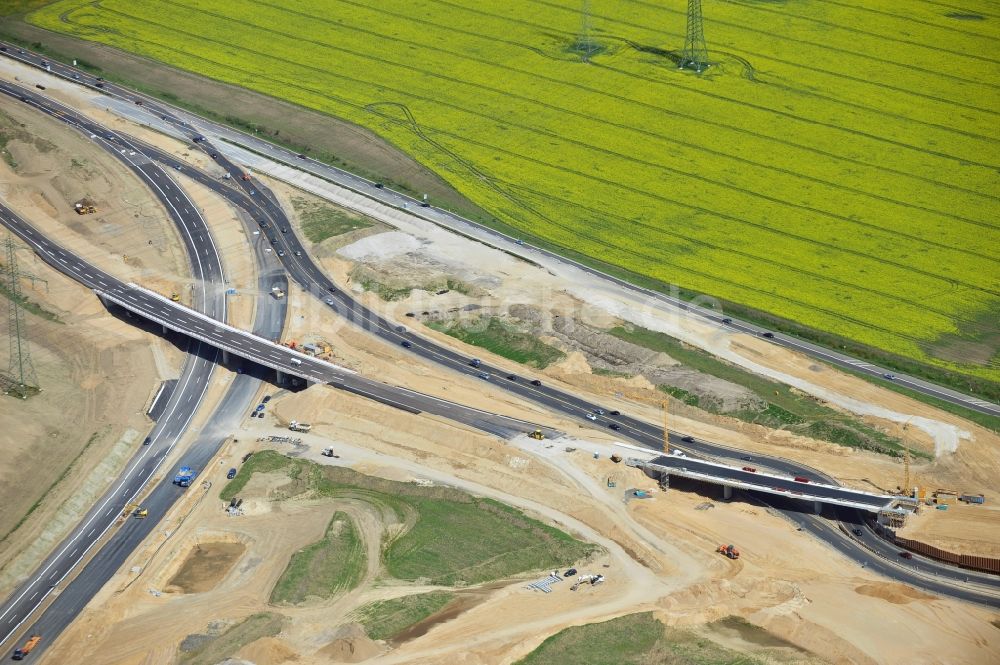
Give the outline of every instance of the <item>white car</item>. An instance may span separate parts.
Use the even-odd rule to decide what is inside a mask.
[[[586,416],[587,419],[592,421],[596,421],[597,420],[597,416],[593,413],[587,413]]]

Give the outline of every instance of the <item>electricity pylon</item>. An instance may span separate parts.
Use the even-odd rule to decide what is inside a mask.
[[[17,265],[16,250],[13,238],[9,234],[5,241],[6,255],[6,277],[9,302],[8,313],[8,332],[10,344],[9,366],[5,383],[11,384],[8,392],[16,394],[22,398],[26,398],[30,391],[39,389],[37,377],[31,358],[27,340],[24,336],[26,332],[22,311],[23,297],[20,288],[20,273]]]
[[[701,4],[701,0],[688,0],[686,40],[678,64],[678,69],[688,69],[700,73],[709,67],[708,53],[704,36]]]
[[[591,55],[598,51],[597,46],[591,39],[591,21],[590,0],[582,0],[581,11],[581,25],[576,47],[580,55],[582,62],[589,63]]]

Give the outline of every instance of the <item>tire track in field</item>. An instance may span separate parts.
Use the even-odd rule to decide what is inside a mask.
[[[831,5],[844,8],[855,11],[867,12],[928,26],[936,29],[954,32],[964,35],[994,41],[1000,41],[1000,37],[961,29],[951,25],[939,24],[910,16],[852,4],[840,2],[833,0],[811,0],[816,3]],[[941,15],[941,17],[947,19],[947,15]]]
[[[1000,139],[959,129],[948,125],[940,125],[927,121],[900,115],[854,102],[813,92],[807,84],[800,89],[794,89],[797,94],[816,98],[831,103],[862,110],[867,112],[891,117],[980,140],[986,140],[1000,143]],[[784,63],[790,66],[823,73],[832,76],[856,81],[886,90],[892,90],[916,96],[920,96],[946,104],[968,108],[984,114],[997,114],[996,109],[978,107],[964,104],[945,98],[936,97],[908,89],[895,87],[870,79],[861,79],[819,68],[787,61],[740,48],[741,52],[765,60]],[[612,23],[616,23],[632,28],[651,32],[648,27],[613,18],[601,17]],[[971,84],[995,88],[1000,91],[1000,85],[978,80],[963,82]],[[556,8],[560,6],[541,0],[530,0],[537,3]],[[532,25],[537,29],[551,29],[518,20],[517,22]],[[665,32],[682,40],[685,35]],[[456,6],[445,0],[430,0],[432,1]],[[927,70],[927,74],[941,73]],[[498,18],[504,18],[493,14],[489,15]],[[571,33],[562,33],[567,36]]]
[[[765,170],[816,183],[853,194],[987,228],[998,228],[990,223],[961,216],[952,211],[944,211],[900,200],[840,183],[773,165],[760,162],[636,126],[613,121],[502,90],[487,87],[485,89],[534,104],[543,105],[553,110],[658,139],[664,142],[680,146]],[[647,108],[668,115],[701,121],[697,119],[631,98],[609,93],[599,89],[539,74],[535,72],[496,63],[480,58],[437,46],[408,40],[367,29],[340,23],[263,1],[257,2],[278,11],[292,14],[341,29],[445,54],[461,60],[472,62],[503,71],[513,72],[557,85],[562,85],[606,97],[613,100]],[[361,53],[342,47],[331,47],[361,57],[370,57],[365,53]],[[374,7],[371,11],[403,17]],[[434,25],[443,29],[447,27],[420,20],[418,22]],[[479,34],[455,30],[479,38]],[[307,40],[325,47],[326,43]],[[239,22],[260,28],[259,24]],[[348,4],[363,6],[348,0]],[[761,135],[753,134],[765,140],[769,139]],[[404,66],[391,61],[394,66]]]
[[[381,88],[392,91],[400,95],[447,107],[459,112],[479,117],[494,123],[500,123],[519,128],[526,132],[540,134],[554,140],[572,144],[589,151],[596,152],[651,168],[668,172],[679,177],[702,181],[780,206],[785,206],[879,232],[907,238],[915,242],[962,253],[989,261],[997,260],[992,255],[982,254],[970,249],[949,245],[930,239],[904,233],[897,229],[890,229],[801,203],[796,203],[696,174],[621,153],[544,129],[502,118],[434,98],[430,98],[380,83]],[[441,79],[457,85],[466,85],[488,91],[500,97],[512,97],[562,113],[572,114],[590,120],[589,116],[485,85],[469,83],[457,78],[428,71],[412,65],[400,64],[387,59],[339,47],[329,46],[322,42],[299,38],[298,41],[334,50]],[[234,23],[290,39],[295,39],[294,35],[262,27],[255,24],[207,11],[201,13],[229,23]],[[299,66],[326,75],[364,85],[372,85],[369,81],[351,77],[301,63]],[[263,57],[291,64],[295,62],[269,54],[237,47]],[[989,224],[971,222],[980,226],[991,228]],[[616,124],[618,128],[631,129],[624,125]],[[202,41],[220,42],[204,37]]]
[[[961,13],[973,13],[994,18],[1000,18],[1000,15],[994,14],[980,10],[971,10],[966,7],[960,7],[952,5],[946,3],[936,2],[932,0],[910,0],[925,4],[950,10]]]
[[[978,166],[992,171],[1000,169],[998,165],[981,163],[976,161],[908,144],[898,140],[882,137],[859,130],[821,120],[817,120],[781,110],[731,98],[724,95],[709,92],[703,89],[686,87],[661,79],[654,79],[602,64],[592,59],[590,65],[657,84],[679,89],[688,94],[698,95],[806,123],[862,137],[886,144],[896,148],[903,148],[953,161],[959,166],[966,165]],[[492,14],[481,10],[469,8],[442,0],[429,1],[462,9],[499,20],[517,23],[541,31],[545,34],[557,34],[549,28],[511,17]],[[809,93],[803,90],[796,90],[797,94],[817,97],[822,100],[837,104],[851,105],[852,103]],[[867,112],[877,115],[890,115],[879,109],[861,108]],[[976,138],[1000,143],[1000,139],[971,134]],[[903,117],[906,122],[917,124],[928,124],[921,121]],[[963,131],[931,125],[937,128],[958,133]],[[565,37],[576,37],[573,33],[560,33]],[[871,83],[878,87],[884,87],[879,84]],[[645,30],[649,28],[633,26]]]
[[[641,196],[724,219],[735,223],[752,227],[777,235],[792,238],[836,252],[842,252],[875,262],[893,266],[905,272],[912,272],[943,281],[959,284],[972,290],[995,295],[1000,295],[980,286],[927,271],[921,268],[898,263],[882,257],[865,253],[786,231],[778,231],[765,224],[739,218],[727,213],[721,213],[696,205],[675,200],[663,195],[646,191],[591,174],[587,174],[517,153],[509,149],[490,144],[445,130],[435,129],[439,135],[447,136],[461,143],[470,143],[497,153],[505,153],[513,157],[631,192]],[[230,50],[235,49],[260,57],[312,70],[321,75],[346,80],[356,84],[375,85],[370,82],[327,71],[309,65],[305,65],[269,54],[257,52],[244,47],[201,36],[200,41],[224,45]],[[294,83],[260,75],[258,76],[313,93],[322,98],[329,93],[306,86],[298,79]],[[438,100],[409,93],[378,84],[379,89],[389,89],[405,97],[410,97],[434,104],[443,104]],[[173,32],[183,34],[199,41],[198,35],[173,28]],[[140,22],[151,24],[164,29],[169,29],[152,21],[135,18]],[[206,61],[220,67],[227,67],[228,65],[202,57]],[[483,116],[495,122],[504,122],[488,116]],[[181,52],[171,47],[161,47],[176,52]],[[552,134],[552,138],[561,139],[558,135]],[[465,110],[451,105],[458,110]]]
[[[737,31],[745,31],[754,34],[753,40],[781,40],[827,50],[845,56],[859,56],[874,62],[896,66],[928,75],[940,76],[958,81],[1000,89],[1000,85],[978,80],[968,79],[938,70],[929,69],[912,64],[884,58],[868,53],[858,52],[819,42],[814,42],[790,36],[784,33],[772,33],[742,24],[734,23],[712,17],[709,22],[726,26]],[[952,52],[917,43],[909,44],[932,51],[940,51],[992,64],[999,64],[997,60],[961,53]],[[592,12],[591,18],[648,30],[648,27]],[[653,7],[678,16],[678,25],[683,24],[686,19],[686,12],[657,5]],[[574,9],[542,0],[529,0],[534,3],[545,5],[562,11],[577,13]],[[872,35],[880,40],[900,41],[877,35]],[[762,4],[755,4],[753,9],[762,9]],[[830,23],[830,27],[840,28]],[[438,3],[444,0],[431,0]]]
[[[899,43],[932,51],[939,51],[950,55],[968,58],[992,64],[1000,64],[997,60],[989,57],[970,54],[969,52],[955,51],[945,48],[933,47],[923,43],[877,33],[870,32],[857,27],[845,25],[831,21],[797,14],[787,14],[776,11],[763,3],[758,3],[753,6],[753,11],[784,17],[791,17],[797,20],[824,26],[825,27],[866,36],[879,40]],[[744,29],[773,37],[785,38],[796,41],[809,42],[795,38],[789,38],[782,34],[767,33],[742,25],[722,20],[712,17],[711,22],[739,29]],[[660,5],[653,4],[643,0],[629,0],[633,3],[657,9],[686,18],[686,13]],[[538,2],[543,2],[543,0],[532,0]]]
[[[809,303],[803,302],[784,295],[752,287],[715,275],[665,261],[662,255],[652,256],[624,247],[612,244],[599,238],[580,233],[578,228],[560,223],[539,213],[534,212],[541,218],[548,222],[553,226],[573,235],[581,235],[596,244],[620,254],[628,254],[662,265],[669,265],[679,271],[697,275],[711,282],[726,284],[738,290],[756,293],[769,300],[781,300],[801,308],[823,314],[835,320],[845,321],[864,329],[876,331],[883,335],[917,344],[927,343],[928,339],[912,336],[897,330],[893,330]],[[183,54],[216,66],[226,66],[213,60],[152,41],[129,37],[159,48]],[[530,204],[510,193],[503,193],[506,199],[517,202],[518,206],[529,211],[535,210]],[[364,106],[342,98],[336,98],[338,102],[360,109]],[[261,77],[266,78],[282,85],[290,85],[291,82],[266,76]],[[497,189],[500,185],[493,179],[492,188]],[[509,183],[504,183],[515,188],[519,186]],[[776,312],[776,316],[783,316]]]
[[[582,233],[578,227],[566,224],[555,222],[554,226],[574,236],[584,237],[589,242],[605,249],[610,254],[626,254],[643,260],[642,265],[652,264],[669,266],[680,272],[697,275],[709,281],[728,285],[740,290],[758,294],[769,300],[782,300],[795,306],[823,314],[834,319],[846,321],[865,329],[877,331],[881,334],[919,344],[928,344],[928,339],[913,336],[898,330],[889,329],[872,322],[859,319],[841,312],[796,299],[778,292],[757,288],[742,282],[737,282],[714,273],[707,273],[689,266],[676,264],[665,258],[663,254],[648,254],[630,247],[614,244],[597,236]],[[549,198],[545,194],[518,184],[507,182],[508,187],[544,198]],[[625,270],[665,283],[661,278],[640,272],[626,267]],[[623,266],[594,257],[599,261],[618,268]],[[615,216],[599,211],[601,217]],[[770,311],[759,305],[751,306],[766,311]],[[776,316],[787,316],[779,312],[771,311]],[[619,217],[629,223],[635,221]],[[549,241],[559,245],[558,241]]]

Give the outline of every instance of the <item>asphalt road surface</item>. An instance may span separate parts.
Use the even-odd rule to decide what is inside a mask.
[[[279,244],[285,249],[285,265],[296,281],[309,290],[322,294],[325,287],[330,296],[323,296],[327,304],[355,323],[391,342],[409,341],[414,352],[425,357],[451,366],[461,372],[488,373],[492,382],[499,382],[505,387],[558,410],[580,417],[599,407],[574,396],[542,386],[528,385],[526,378],[512,375],[513,379],[488,366],[472,367],[469,359],[442,347],[434,347],[421,338],[388,322],[359,306],[344,294],[340,293],[312,263],[292,233],[281,235]],[[608,425],[616,423],[627,437],[653,448],[661,446],[662,434],[658,428],[624,416],[603,416],[597,421]],[[239,181],[251,203],[265,219],[287,224],[283,214],[265,190],[259,189],[259,183]],[[743,453],[706,442],[692,441],[678,442],[678,435],[673,435],[674,443],[713,456],[733,459]],[[779,471],[784,464],[788,473],[799,474],[810,471],[795,463],[785,460],[770,460],[768,465]],[[234,199],[232,187],[210,179],[219,193],[230,194],[227,198]],[[957,595],[954,588],[946,587],[948,595]],[[928,587],[927,583],[916,582],[920,586]],[[202,143],[209,151],[212,146]],[[972,596],[968,599],[983,601]],[[813,472],[817,478],[823,475]],[[247,203],[246,198],[238,203]]]
[[[542,258],[577,268],[626,290],[641,294],[658,302],[687,312],[732,330],[760,336],[766,333],[773,334],[768,340],[776,345],[784,346],[863,375],[893,382],[908,389],[993,416],[1000,416],[1000,405],[995,404],[906,374],[900,373],[782,333],[773,333],[765,328],[727,316],[718,311],[698,307],[684,300],[635,285],[609,274],[541,248],[530,246],[517,239],[445,210],[428,206],[424,202],[382,186],[377,183],[295,153],[258,137],[219,124],[120,86],[100,80],[75,68],[50,60],[43,56],[9,43],[0,42],[1,54],[40,68],[45,61],[50,73],[75,81],[112,97],[149,106],[176,126],[197,135],[214,135],[302,171],[310,173],[389,205],[404,208],[427,220],[482,240],[534,262]]]

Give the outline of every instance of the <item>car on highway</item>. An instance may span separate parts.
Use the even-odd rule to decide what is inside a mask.
[[[376,188],[381,189],[384,187],[383,183],[379,182],[375,182],[373,186]]]
[[[897,554],[901,557],[908,560],[913,558],[913,556],[911,552],[907,551],[901,551]]]
[[[287,234],[289,230],[288,227],[282,227],[281,229],[281,233],[286,234]]]
[[[307,158],[306,155],[302,154],[297,154],[296,156],[301,159],[305,159]]]
[[[617,423],[612,423],[614,422],[610,423],[609,423],[608,427],[613,430],[617,431],[621,429],[621,426]]]
[[[762,333],[762,336],[766,338],[773,339],[774,337],[774,333],[772,332],[766,332]]]
[[[605,415],[605,411],[601,408],[595,408],[594,410],[593,408],[593,413],[597,414],[597,415],[601,416]]]
[[[327,290],[328,291],[331,293],[337,293],[337,292],[336,288],[332,287],[328,287]]]
[[[405,340],[401,342],[401,345],[405,348],[412,348],[412,344],[409,340]]]
[[[286,253],[283,249],[279,249],[277,253],[279,257],[283,257],[287,254]]]
[[[615,416],[620,416],[621,414],[622,413],[618,410],[612,410],[610,413],[610,415]]]
[[[727,317],[722,319],[721,320],[722,323],[727,325],[732,323],[732,319]]]
[[[682,441],[688,443],[694,443],[695,440],[693,436],[687,435],[681,438]]]
[[[484,380],[490,380],[490,374],[486,372],[481,372],[477,373],[478,378],[480,378]]]
[[[540,380],[536,379],[531,381],[531,385],[536,386],[540,386],[542,385]]]
[[[296,250],[293,254],[297,257],[301,257],[302,256],[302,252],[300,250]]]
[[[740,459],[743,461],[752,461],[752,456],[748,456],[750,455],[746,456],[742,456]]]
[[[512,381],[516,381],[517,379],[516,375],[511,374],[506,376],[507,380]]]
[[[80,78],[79,74],[74,73],[72,76],[73,79],[75,79],[79,80]]]
[[[479,358],[473,358],[468,364],[473,367],[477,367],[477,368],[481,366],[482,362]]]
[[[861,529],[857,528],[856,528],[852,530],[853,534],[858,537],[862,537],[863,533]]]
[[[889,373],[885,373],[881,376],[886,379],[889,380],[893,380],[896,378],[894,374]]]
[[[593,413],[587,413],[585,417],[589,420],[594,421],[598,420],[597,419],[597,415]]]
[[[147,436],[144,440],[143,445],[150,445],[152,438],[151,436]]]
[[[406,328],[403,326],[396,326],[395,330],[399,333],[404,333],[406,332]]]
[[[230,468],[228,472],[227,473],[227,479],[234,479],[237,474],[237,469],[235,468]]]
[[[272,237],[269,238],[269,240],[272,245],[276,245],[277,243],[277,238],[272,236]]]
[[[325,298],[325,303],[331,306],[332,306],[335,304],[333,300],[334,299],[327,298],[326,300]]]

